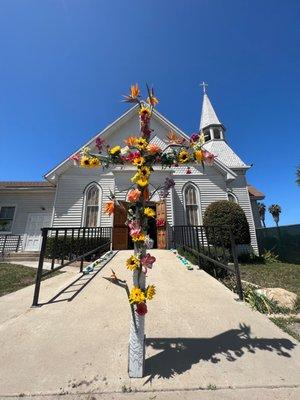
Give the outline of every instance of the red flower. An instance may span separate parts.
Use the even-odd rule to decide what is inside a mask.
[[[137,314],[141,316],[145,315],[147,312],[147,307],[146,303],[138,303],[136,309]]]
[[[161,227],[165,226],[165,220],[163,219],[157,219],[156,224],[157,227]]]

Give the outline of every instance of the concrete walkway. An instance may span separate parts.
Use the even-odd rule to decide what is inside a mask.
[[[131,282],[131,273],[124,268],[125,261],[132,252],[122,251],[75,296],[72,301],[68,301],[82,285],[83,278],[89,280],[92,276],[85,276],[78,281],[80,275],[70,271],[43,282],[41,301],[46,304],[36,309],[31,309],[33,286],[0,298],[0,397],[24,395],[43,395],[44,400],[57,398],[58,394],[68,394],[65,399],[156,399],[249,399],[299,399],[300,351],[296,341],[278,328],[264,316],[251,310],[246,304],[237,301],[236,296],[207,274],[200,270],[187,271],[177,258],[170,251],[154,250],[158,261],[149,273],[148,282],[157,285],[157,296],[149,303],[146,324],[147,344],[146,376],[142,379],[129,379],[127,373],[127,353],[130,313],[124,290],[102,279],[110,274],[110,267],[114,269],[118,276]],[[73,281],[77,281],[60,295],[55,296]],[[130,390],[144,393],[121,393]]]

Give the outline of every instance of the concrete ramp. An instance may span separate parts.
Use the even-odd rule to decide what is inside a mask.
[[[120,279],[126,279],[131,287],[131,273],[125,268],[125,260],[131,255],[131,251],[120,251],[104,269],[97,274],[71,302],[67,298],[49,302],[60,291],[71,283],[70,291],[76,290],[76,281],[80,275],[70,271],[42,283],[41,301],[46,304],[39,308],[31,309],[33,287],[28,287],[17,292],[0,298],[0,398],[22,394],[47,395],[91,393],[106,392],[112,399],[114,393],[128,390],[147,391],[178,391],[183,393],[208,388],[228,389],[234,387],[243,390],[259,390],[263,388],[280,388],[280,393],[299,387],[300,355],[299,346],[295,340],[280,330],[264,316],[252,310],[221,284],[201,270],[188,271],[172,252],[164,250],[152,250],[157,260],[146,281],[157,286],[157,295],[148,305],[146,324],[147,345],[146,354],[146,377],[141,379],[129,379],[127,373],[127,359],[130,313],[125,291],[102,278],[110,275],[112,267]],[[148,399],[149,395],[142,395],[134,398]]]

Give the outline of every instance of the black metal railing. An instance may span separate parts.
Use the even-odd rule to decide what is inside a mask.
[[[94,227],[96,228],[79,227],[63,228],[42,228],[42,242],[38,265],[33,302],[32,306],[38,306],[41,281],[44,277],[49,275],[75,262],[80,262],[80,272],[82,272],[84,260],[92,260],[97,258],[110,249],[112,236],[112,227]],[[43,271],[45,258],[51,261],[51,270]],[[59,264],[58,267],[54,265]]]
[[[177,248],[181,247],[185,251],[192,254],[197,258],[199,267],[205,262],[207,262],[213,266],[224,270],[231,274],[235,274],[238,294],[240,299],[243,300],[243,293],[238,262],[236,241],[231,229],[226,226],[195,226],[181,225],[172,227],[172,241],[173,247]],[[229,265],[231,262],[233,266]]]
[[[21,243],[21,235],[5,234],[4,235],[0,235],[0,256],[2,256],[6,253],[17,252]]]

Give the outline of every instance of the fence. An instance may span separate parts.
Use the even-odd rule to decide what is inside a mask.
[[[234,236],[230,228],[225,226],[192,226],[183,225],[179,226],[174,226],[172,230],[172,241],[175,248],[181,247],[183,250],[192,254],[197,258],[199,266],[213,266],[216,277],[216,269],[218,268],[231,274],[234,274],[236,278],[237,289],[240,299],[243,300],[243,295],[237,253],[237,248]],[[233,261],[233,266],[228,264]]]
[[[33,302],[33,306],[37,306],[39,298],[41,280],[46,276],[67,266],[75,262],[80,262],[80,272],[83,272],[83,260],[97,258],[102,254],[110,249],[111,243],[112,231],[112,227],[105,227],[87,228],[83,227],[79,228],[75,228],[42,228],[42,242],[37,272]],[[51,269],[47,271],[43,271],[43,267],[45,258],[51,259]],[[61,264],[56,267],[55,264]]]
[[[265,250],[269,250],[273,252],[279,256],[279,260],[292,263],[300,264],[300,224],[296,224],[294,225],[289,225],[277,227],[263,228],[259,228],[256,230],[259,249],[261,255]]]
[[[2,256],[5,254],[3,253],[17,252],[21,243],[21,235],[18,235],[7,234],[3,235],[0,235],[0,256]]]

